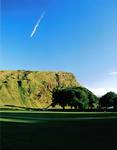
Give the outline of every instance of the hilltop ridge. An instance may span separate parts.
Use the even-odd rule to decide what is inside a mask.
[[[47,107],[51,104],[52,100],[52,92],[54,88],[59,87],[63,87],[80,86],[80,84],[76,81],[75,76],[71,73],[65,72],[59,71],[61,72],[45,71],[29,71],[21,70],[13,71],[7,70],[9,71],[2,70],[4,71],[0,71],[0,107],[9,106],[25,107],[30,108],[43,108]]]

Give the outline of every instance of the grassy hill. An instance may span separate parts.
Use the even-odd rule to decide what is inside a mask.
[[[20,71],[0,71],[0,107],[7,107],[14,106],[21,107],[40,108],[48,107],[51,103],[52,99],[52,92],[54,88],[59,87],[63,87],[78,86],[80,85],[76,80],[73,74],[72,73],[62,72],[51,72],[31,71],[22,71],[18,70]]]

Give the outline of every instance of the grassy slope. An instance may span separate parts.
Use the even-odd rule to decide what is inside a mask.
[[[49,106],[51,103],[52,92],[53,88],[55,88],[59,86],[67,87],[72,86],[79,86],[79,83],[77,83],[75,78],[73,74],[65,72],[52,72],[30,71],[0,71],[0,107],[12,108],[12,106],[22,107],[37,108],[41,108]],[[10,105],[11,106],[6,106],[6,105]]]
[[[9,112],[5,111],[7,112],[2,112],[1,115],[3,118],[7,117],[13,119],[13,116],[17,121],[19,116],[22,118],[25,117],[24,121],[25,120],[31,120],[25,118],[31,117],[35,118],[33,119],[38,121],[36,122],[25,123],[13,121],[15,122],[2,122],[0,123],[1,129],[1,150],[54,150],[106,150],[115,149],[116,145],[117,134],[117,119],[101,119],[95,120],[97,119],[85,120],[73,120],[75,121],[70,120],[64,121],[66,120],[54,120],[54,118],[68,118],[72,117],[76,118],[79,117],[94,116],[98,117],[100,116],[104,117],[111,116],[117,116],[117,113],[49,113],[29,112]],[[45,118],[45,121],[39,122],[40,121],[38,119],[40,118]],[[50,118],[50,121],[48,122],[47,118]]]

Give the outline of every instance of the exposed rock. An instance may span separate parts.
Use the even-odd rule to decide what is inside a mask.
[[[52,92],[54,88],[59,87],[64,87],[79,86],[79,84],[72,73],[62,72],[50,72],[44,71],[46,72],[36,71],[22,71],[18,70],[20,71],[0,71],[0,106],[5,106],[5,105],[22,107],[39,108],[43,108],[47,107],[51,104],[52,100]]]

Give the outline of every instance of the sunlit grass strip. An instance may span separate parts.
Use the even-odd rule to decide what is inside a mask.
[[[52,113],[57,114],[117,114],[117,112],[73,112],[75,111],[71,112],[69,112],[65,111],[67,112],[57,111],[33,111],[19,110],[0,110],[0,113],[5,113],[5,112],[9,113],[7,112],[12,113],[29,113],[42,114],[40,113],[45,114],[45,113],[50,114],[54,114]]]
[[[27,120],[17,119],[3,118],[0,118],[0,122],[11,122],[24,123],[32,123],[31,120]]]
[[[100,117],[101,116],[94,117],[96,116],[85,116],[81,117],[83,116],[77,117],[71,117],[73,116],[66,117],[64,116],[60,117],[56,116],[52,117],[50,116],[46,117],[48,116],[44,117],[40,116],[39,117],[35,116],[3,116],[0,118],[0,122],[17,122],[32,123],[45,123],[50,122],[63,121],[61,122],[66,121],[64,122],[68,121],[66,122],[70,121],[74,121],[87,120],[100,120],[113,119],[117,119],[117,116],[102,116]]]
[[[13,115],[20,115],[18,116],[23,115],[27,115],[31,116],[29,115],[36,117],[55,117],[53,116],[60,117],[71,117],[69,116],[76,117],[85,117],[92,116],[99,117],[97,116],[101,117],[108,116],[106,117],[111,116],[117,116],[117,112],[58,112],[54,111],[56,112],[50,111],[10,111],[12,110],[8,111],[4,110],[6,111],[0,111],[0,116],[9,115],[7,116],[11,115],[15,116]]]

